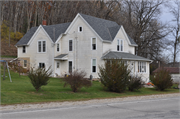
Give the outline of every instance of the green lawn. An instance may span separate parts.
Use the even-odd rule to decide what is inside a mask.
[[[12,79],[12,83],[10,82],[8,77],[4,80],[3,81],[1,77],[1,104],[4,105],[9,104],[28,103],[48,102],[57,101],[66,101],[85,100],[101,98],[110,98],[119,97],[134,96],[147,95],[156,94],[175,93],[179,92],[179,90],[175,89],[169,89],[162,92],[156,90],[151,88],[143,88],[138,91],[135,92],[131,92],[127,91],[123,93],[117,93],[109,92],[104,90],[99,82],[93,82],[93,83],[92,87],[88,88],[82,88],[79,92],[75,93],[73,93],[69,87],[64,88],[62,80],[57,78],[52,78],[51,77],[50,82],[47,86],[43,86],[41,90],[38,93],[31,84],[27,76],[19,76],[17,73],[11,72]],[[8,75],[6,71],[6,76],[8,76]],[[1,71],[1,76],[2,74],[2,69]]]

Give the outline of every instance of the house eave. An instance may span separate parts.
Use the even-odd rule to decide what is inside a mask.
[[[152,60],[137,59],[127,58],[121,58],[123,61],[124,60],[139,61],[145,61],[152,62]],[[104,60],[111,59],[109,58],[101,58]],[[111,58],[112,59],[120,59],[120,58]]]

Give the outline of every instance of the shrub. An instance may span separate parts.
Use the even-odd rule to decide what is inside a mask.
[[[137,76],[131,76],[129,80],[129,82],[128,87],[129,91],[134,91],[136,88],[136,90],[140,89],[143,85],[141,77]]]
[[[90,81],[86,79],[85,80],[86,72],[84,71],[80,71],[76,70],[69,74],[67,77],[65,77],[63,81],[65,82],[64,87],[67,87],[65,86],[70,85],[71,88],[73,92],[77,92],[79,90],[83,87],[89,87],[93,84],[91,84],[91,81]]]
[[[11,69],[11,70],[21,73],[28,73],[29,69],[25,68],[21,67],[23,66],[18,66],[18,64],[14,63],[8,63],[8,65]]]
[[[129,76],[130,72],[127,68],[127,64],[126,66],[122,60],[106,60],[104,66],[99,66],[99,72],[98,74],[100,78],[101,82],[105,88],[106,88],[110,91],[117,92],[121,92],[125,91],[128,85]]]
[[[171,87],[173,84],[173,80],[171,79],[171,75],[170,74],[166,69],[162,68],[156,73],[155,73],[153,77],[151,77],[151,81],[154,85],[156,89],[162,91],[166,89]]]
[[[52,71],[50,71],[50,67],[46,70],[45,68],[41,68],[35,69],[31,68],[28,74],[28,78],[29,77],[32,84],[36,90],[36,91],[40,90],[41,86],[46,85],[50,82],[47,81],[49,80],[52,73]]]

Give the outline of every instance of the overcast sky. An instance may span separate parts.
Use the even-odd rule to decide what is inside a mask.
[[[169,12],[169,8],[164,6],[163,7],[163,8],[161,16],[159,17],[162,22],[165,23],[170,23],[168,24],[172,25],[170,24],[175,25],[175,22],[171,21],[174,19],[172,14]],[[165,55],[169,56],[170,60],[173,61],[172,53],[170,51],[166,51],[165,49],[164,54],[167,54]],[[178,55],[176,60],[180,62],[180,52],[179,55]],[[173,7],[173,1],[175,0],[170,0],[172,1],[168,2],[169,5],[170,3]],[[172,37],[167,37],[172,40],[173,40]]]

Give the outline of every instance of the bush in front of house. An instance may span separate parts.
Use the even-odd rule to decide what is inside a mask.
[[[64,82],[64,87],[68,86],[68,84],[71,88],[73,92],[77,92],[78,91],[83,87],[89,87],[93,84],[91,84],[91,81],[90,81],[86,79],[85,80],[86,72],[84,71],[76,70],[74,71],[68,75],[68,76],[63,79],[63,80],[65,83]]]
[[[50,67],[46,70],[45,68],[41,68],[35,69],[31,68],[28,74],[29,80],[30,78],[31,83],[34,87],[36,90],[37,91],[39,91],[41,88],[42,87],[40,86],[47,85],[51,75],[52,75],[52,71],[49,69],[52,67]]]
[[[131,76],[129,80],[128,89],[130,91],[132,91],[140,89],[143,85],[143,84],[142,80],[140,76]]]
[[[99,72],[98,74],[100,78],[100,80],[104,87],[108,89],[109,91],[116,92],[120,92],[118,93],[125,91],[128,85],[128,81],[130,76],[130,72],[127,68],[128,66],[124,64],[125,63],[121,60],[117,60],[113,59],[115,60],[106,60],[104,64],[105,65],[99,66]]]
[[[166,69],[162,68],[156,73],[155,73],[153,77],[151,77],[151,81],[154,85],[156,89],[162,91],[168,88],[171,88],[172,84],[173,86],[173,81],[170,74]]]

